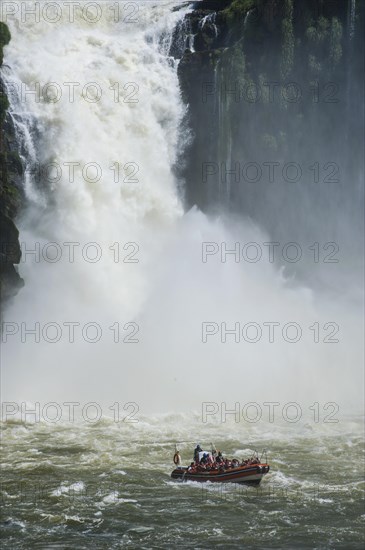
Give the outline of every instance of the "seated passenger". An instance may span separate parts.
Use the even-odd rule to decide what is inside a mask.
[[[219,464],[223,462],[223,457],[221,451],[218,451],[217,457],[216,458],[216,462]]]
[[[202,464],[207,464],[209,462],[208,459],[209,455],[206,453],[204,453],[200,462]]]
[[[208,454],[207,457],[207,463],[211,465],[213,464],[213,460],[212,456]]]

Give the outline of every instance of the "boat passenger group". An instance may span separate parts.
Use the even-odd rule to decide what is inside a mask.
[[[259,464],[259,460],[255,458],[244,460],[241,462],[237,459],[230,460],[222,455],[221,451],[212,450],[212,453],[204,452],[198,444],[194,451],[194,462],[191,463],[187,470],[187,471],[191,473],[215,470],[224,471],[228,469],[257,464]]]

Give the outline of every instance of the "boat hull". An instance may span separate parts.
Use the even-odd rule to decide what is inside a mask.
[[[264,476],[268,473],[270,468],[268,464],[256,464],[258,465],[240,466],[236,468],[230,468],[223,471],[214,470],[207,472],[198,472],[194,473],[188,472],[186,467],[179,467],[174,470],[171,475],[172,478],[181,481],[213,482],[226,483],[234,483],[258,486]]]

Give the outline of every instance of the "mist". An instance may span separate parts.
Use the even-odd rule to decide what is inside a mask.
[[[170,12],[180,2],[166,2],[154,7],[146,3],[140,23],[128,27],[116,24],[108,14],[96,29],[82,20],[37,25],[8,21],[13,38],[6,50],[6,84],[14,92],[11,107],[29,164],[27,187],[28,206],[17,219],[24,256],[19,268],[26,285],[5,311],[2,356],[3,397],[8,401],[44,402],[91,401],[111,405],[115,402],[136,402],[143,413],[200,410],[203,402],[301,402],[337,402],[346,410],[358,411],[362,403],[363,324],[361,283],[362,253],[359,226],[350,228],[353,202],[338,221],[334,232],[328,222],[337,212],[336,208],[322,215],[323,202],[314,200],[303,185],[303,197],[294,194],[283,209],[283,186],[261,193],[242,185],[232,199],[237,208],[216,208],[216,196],[210,204],[189,199],[198,177],[187,170],[183,193],[175,168],[183,152],[194,146],[184,124],[188,111],[180,92],[176,61],[168,56],[175,26],[191,8]],[[39,101],[19,102],[23,82],[30,90],[39,82],[43,91]],[[93,101],[93,88],[88,102],[78,92],[88,82],[97,82],[103,91],[100,101]],[[56,102],[44,95],[44,85],[57,82],[64,95]],[[71,102],[65,82],[79,82],[75,102]],[[233,163],[245,146],[238,133],[237,148],[226,161]],[[39,322],[39,342],[25,330],[34,328]],[[324,263],[324,257],[333,251],[337,263]],[[340,250],[322,247],[335,241]],[[257,155],[255,161],[262,163],[269,157]],[[272,250],[267,243],[280,243]],[[301,257],[292,261],[299,248]],[[212,160],[207,152],[202,160]]]

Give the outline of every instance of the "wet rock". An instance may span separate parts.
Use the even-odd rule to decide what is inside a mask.
[[[17,294],[18,290],[25,284],[19,274],[16,265],[20,263],[21,253],[19,238],[19,233],[14,221],[24,198],[22,182],[23,174],[23,165],[18,153],[18,147],[13,120],[7,111],[8,107],[8,102],[5,91],[5,87],[0,76],[0,287],[1,307]],[[5,24],[0,23],[0,66],[2,65],[3,55],[3,47],[10,41],[10,34]]]

